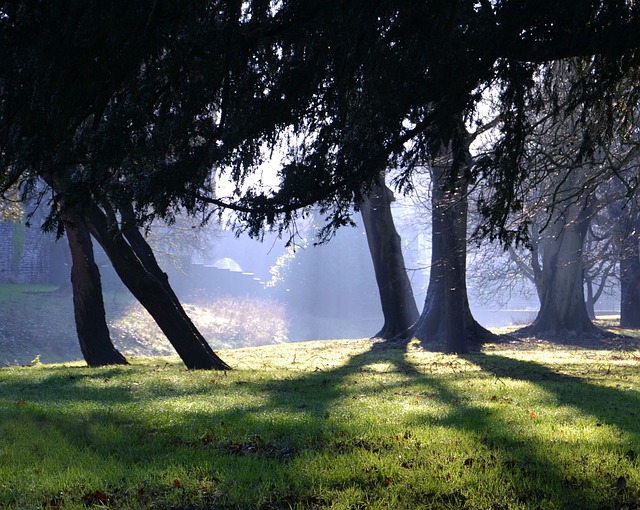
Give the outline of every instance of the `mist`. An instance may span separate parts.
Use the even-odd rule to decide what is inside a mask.
[[[282,239],[268,232],[261,242],[218,226],[197,227],[184,217],[172,227],[155,225],[149,233],[150,244],[187,312],[213,349],[241,348],[275,343],[348,338],[367,338],[376,333],[384,322],[370,254],[362,222],[355,214],[356,227],[344,227],[326,244],[316,245],[316,235],[323,221],[317,216],[302,224],[294,239]],[[66,241],[32,226],[5,221],[0,223],[0,302],[0,365],[82,360],[75,329],[70,278],[70,256]],[[94,244],[96,261],[100,268],[109,328],[114,345],[127,356],[172,355],[174,351],[152,319],[121,283],[103,252]],[[469,254],[468,280],[470,304],[475,318],[487,328],[530,323],[535,317],[540,303],[527,283],[489,285],[484,276],[486,265],[478,255],[484,248],[472,248]],[[430,234],[425,215],[419,215],[402,200],[394,204],[394,214],[403,245],[405,260],[418,308],[422,310],[429,280]],[[619,297],[605,294],[598,303],[599,310],[614,314],[619,308]]]

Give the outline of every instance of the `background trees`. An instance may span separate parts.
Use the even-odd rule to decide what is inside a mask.
[[[0,4],[1,77],[0,92],[2,189],[18,183],[26,190],[43,178],[55,193],[50,222],[58,225],[65,209],[73,210],[107,252],[122,279],[155,316],[190,367],[223,367],[187,318],[139,230],[154,219],[170,221],[183,209],[205,221],[221,207],[237,211],[238,227],[258,236],[266,226],[293,228],[297,212],[317,206],[328,222],[325,234],[348,223],[354,205],[359,207],[378,179],[380,168],[400,168],[399,185],[406,184],[414,169],[439,155],[442,147],[454,146],[459,123],[470,120],[488,90],[496,91],[500,126],[494,152],[473,166],[462,164],[454,147],[454,165],[443,189],[461,200],[467,185],[482,179],[488,184],[481,202],[485,233],[505,241],[525,237],[526,221],[512,231],[506,220],[523,208],[529,172],[523,164],[533,112],[541,113],[540,64],[568,57],[581,58],[564,96],[551,89],[551,114],[576,111],[577,105],[588,112],[578,154],[589,156],[618,130],[612,119],[629,117],[637,99],[635,91],[625,95],[623,108],[613,90],[636,72],[640,21],[635,3],[573,2],[405,2],[263,2],[199,1],[183,7],[167,1],[141,2],[121,8],[69,1],[59,8],[10,0]],[[278,185],[269,189],[249,182],[270,150],[282,148]],[[455,257],[444,267],[446,288],[463,290],[460,251],[446,244],[444,253]],[[236,185],[229,197],[216,196],[215,177],[222,172]],[[460,330],[450,334],[451,349],[464,350]],[[445,231],[458,232],[458,219],[445,215]],[[451,294],[451,311],[464,305],[459,294]],[[458,206],[448,202],[447,213]],[[447,319],[451,327],[463,323]]]

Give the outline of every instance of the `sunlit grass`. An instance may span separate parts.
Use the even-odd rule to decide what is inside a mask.
[[[416,343],[405,346],[359,341],[334,341],[272,346],[221,352],[222,357],[237,369],[228,372],[188,371],[174,358],[134,359],[131,366],[93,370],[74,364],[0,369],[0,504],[10,508],[85,508],[92,505],[114,508],[466,508],[637,508],[640,503],[640,353],[633,348],[592,350],[523,344],[488,346],[483,353],[459,357],[425,351]]]

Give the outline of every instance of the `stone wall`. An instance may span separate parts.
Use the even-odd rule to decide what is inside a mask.
[[[12,268],[12,261],[14,257],[14,239],[21,227],[9,222],[0,222],[0,283],[48,283],[50,276],[50,260],[49,249],[52,242],[53,236],[43,233],[39,228],[24,228],[24,241],[19,264],[16,268]]]

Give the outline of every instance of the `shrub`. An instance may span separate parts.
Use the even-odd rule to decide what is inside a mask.
[[[272,344],[285,342],[288,338],[288,324],[284,305],[274,300],[249,297],[237,297],[226,296],[212,299],[201,298],[191,303],[185,303],[184,308],[196,326],[213,348],[233,348]],[[111,326],[114,337],[126,352],[138,354],[166,354],[172,352],[172,348],[148,313],[137,303],[131,303],[120,318],[112,322]]]

